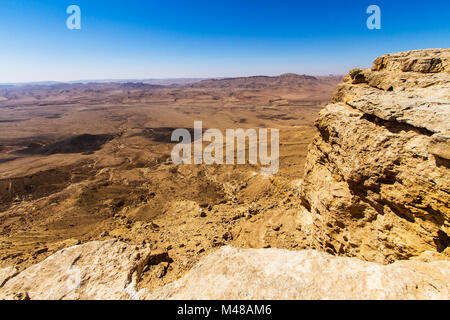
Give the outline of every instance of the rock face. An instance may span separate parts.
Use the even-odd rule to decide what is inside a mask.
[[[140,292],[136,292],[135,285],[139,278],[143,268],[152,256],[149,249],[143,248],[137,248],[110,239],[109,241],[95,241],[61,250],[39,263],[25,270],[14,277],[10,274],[9,279],[0,289],[0,299],[16,299],[20,296],[27,294],[30,299],[34,300],[85,299],[134,299],[139,298]]]
[[[450,49],[433,49],[386,55],[376,59],[371,70],[352,70],[337,89],[331,103],[322,111],[316,123],[319,133],[310,147],[300,197],[305,208],[302,228],[308,235],[310,246],[334,254],[354,256],[367,260],[385,263],[418,255],[427,250],[448,253],[450,228]]]
[[[450,72],[450,51],[447,49],[429,49],[427,50],[421,50],[404,52],[385,55],[376,59],[374,62],[373,71],[386,71],[409,72],[429,73]]]
[[[387,266],[346,257],[335,257],[329,254],[312,250],[294,251],[279,249],[240,249],[227,246],[220,249],[206,257],[183,278],[156,291],[148,298],[157,299],[449,299],[450,270],[448,261],[399,261]]]

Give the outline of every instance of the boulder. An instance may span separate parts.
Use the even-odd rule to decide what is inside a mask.
[[[145,265],[151,257],[150,249],[132,246],[113,240],[107,241],[94,241],[60,250],[43,261],[30,267],[9,279],[0,289],[0,299],[15,299],[20,295],[27,295],[31,300],[90,299],[138,299],[141,293],[135,287]],[[1,269],[0,275],[3,275]]]
[[[242,249],[226,246],[205,257],[181,279],[156,290],[146,298],[154,299],[287,299],[449,299],[450,260],[435,260],[428,262],[419,260],[399,261],[389,265],[383,265],[371,262],[362,261],[356,258],[338,257],[322,252],[312,250],[292,251],[281,249]]]

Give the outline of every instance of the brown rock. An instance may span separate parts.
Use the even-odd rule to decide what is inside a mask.
[[[167,269],[169,265],[169,263],[167,262],[161,262],[161,263],[157,265],[154,271],[154,273],[157,278],[161,278],[165,276]]]
[[[449,244],[450,226],[450,171],[449,167],[450,133],[450,76],[449,72],[450,49],[439,49],[387,55],[375,60],[372,70],[353,71],[338,88],[331,104],[321,111],[316,123],[319,133],[310,147],[305,168],[305,177],[300,189],[300,198],[305,209],[299,229],[306,233],[310,246],[331,252],[384,263],[419,255],[425,251],[445,251]],[[355,83],[356,74],[363,74],[365,81]]]
[[[373,71],[381,71],[383,70],[399,72],[416,72],[427,73],[450,72],[450,49],[429,49],[427,50],[419,50],[385,55],[376,59],[372,68]]]

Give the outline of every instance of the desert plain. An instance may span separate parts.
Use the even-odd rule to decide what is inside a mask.
[[[139,286],[153,289],[178,279],[208,253],[224,245],[231,245],[242,248],[270,248],[302,249],[305,235],[296,226],[296,209],[300,205],[296,190],[303,175],[308,146],[316,133],[314,122],[319,112],[330,99],[341,76],[316,77],[292,74],[285,74],[275,77],[258,76],[242,78],[212,79],[162,85],[138,82],[116,83],[59,83],[43,85],[0,86],[0,267],[15,266],[19,271],[39,262],[61,249],[94,240],[116,239],[132,245],[144,245],[164,253],[162,260],[144,270]],[[279,170],[276,175],[261,175],[259,165],[175,165],[171,160],[172,143],[171,134],[177,127],[192,130],[194,121],[203,121],[203,127],[224,129],[274,128],[280,130],[279,146],[280,150]]]

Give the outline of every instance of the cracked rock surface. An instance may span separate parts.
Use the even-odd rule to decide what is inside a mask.
[[[333,254],[356,256],[366,260],[388,263],[398,259],[407,259],[428,250],[448,253],[450,230],[450,75],[449,71],[450,49],[433,49],[386,55],[375,60],[372,70],[352,70],[337,89],[331,103],[322,110],[316,124],[319,132],[309,150],[300,197],[305,208],[306,219],[303,228],[309,235],[310,246],[328,251]]]
[[[19,295],[27,294],[31,300],[88,299],[138,299],[140,293],[136,291],[135,285],[139,278],[143,268],[151,257],[149,248],[132,246],[113,240],[93,241],[60,250],[43,261],[30,267],[8,280],[0,289],[0,299],[14,299]]]
[[[226,246],[204,258],[183,278],[156,291],[147,298],[156,299],[449,299],[449,290],[450,270],[448,261],[440,261],[424,262],[419,260],[399,261],[387,266],[348,257],[336,257],[326,253],[313,250],[292,251],[281,249],[242,249]]]

